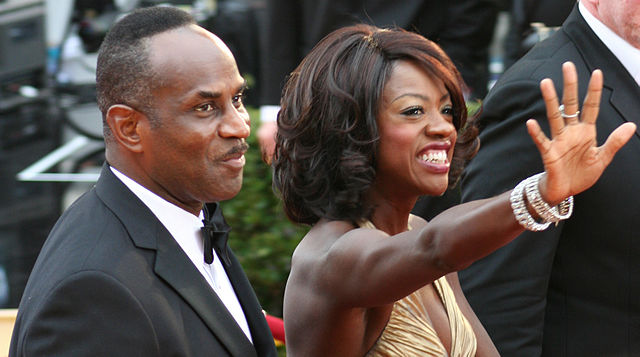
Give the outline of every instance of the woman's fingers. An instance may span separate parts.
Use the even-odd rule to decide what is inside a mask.
[[[563,89],[563,105],[559,106],[557,95],[552,79],[545,78],[540,83],[540,88],[545,104],[548,119],[550,125],[552,138],[562,132],[566,125],[579,123],[581,121],[588,124],[595,124],[598,115],[603,83],[603,73],[599,70],[595,70],[592,74],[589,82],[587,94],[584,101],[582,110],[580,111],[578,99],[578,82],[577,73],[574,64],[570,62],[565,62],[562,67],[564,84]]]
[[[544,102],[545,102],[546,111],[551,131],[551,136],[552,138],[559,134],[563,129],[565,125],[564,121],[558,108],[558,101],[557,96],[554,85],[552,79],[547,78],[540,81],[540,87]]]
[[[595,123],[598,115],[603,83],[603,76],[602,71],[598,70],[594,70],[591,76],[589,83],[587,94],[584,101],[582,111],[581,120],[586,123],[593,124]]]
[[[563,118],[567,124],[575,123],[579,121],[578,83],[578,79],[575,65],[571,62],[566,62],[562,64],[563,80],[563,97],[562,101],[564,114]]]
[[[613,131],[602,146],[596,148],[595,131],[595,124],[598,115],[603,85],[603,75],[600,70],[596,70],[592,73],[588,86],[586,96],[581,109],[578,100],[578,79],[575,67],[571,62],[563,63],[563,108],[559,108],[557,94],[552,80],[547,78],[539,82],[551,131],[551,137],[547,138],[537,122],[531,119],[527,121],[527,128],[545,163],[545,169],[552,179],[552,187],[562,186],[561,181],[573,182],[570,189],[579,192],[585,189],[582,185],[592,179],[597,179],[604,169],[611,161],[620,148],[625,145],[638,129],[634,123],[626,123],[620,126]],[[558,181],[559,176],[563,179]]]
[[[600,151],[598,156],[606,168],[620,148],[626,144],[636,131],[636,124],[628,122],[621,125],[614,130],[609,136],[606,141],[599,149]]]
[[[541,155],[545,156],[544,155],[549,149],[550,141],[541,129],[538,122],[534,119],[529,119],[526,123],[527,129],[530,136],[534,142],[539,151]]]

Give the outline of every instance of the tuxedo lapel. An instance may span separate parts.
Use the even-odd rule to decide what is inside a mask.
[[[109,167],[105,162],[96,187],[96,194],[118,218],[123,224],[135,246],[139,248],[156,250],[156,257],[154,270],[158,276],[174,289],[193,309],[199,315],[215,337],[224,345],[232,356],[256,356],[256,352],[253,346],[224,305],[184,252],[166,229],[153,214],[111,171]],[[244,291],[235,291],[239,298],[247,293]]]
[[[164,228],[160,227],[158,231],[158,247],[155,268],[156,273],[178,292],[198,314],[216,337],[221,341],[233,356],[255,356],[256,352],[253,346],[224,305],[179,246]],[[245,292],[236,291],[236,295],[240,298]]]
[[[621,116],[624,120],[633,122],[637,125],[636,130],[636,136],[640,136],[640,116],[637,114],[640,113],[640,88],[633,79],[624,81],[607,80],[605,76],[605,86],[611,90],[611,95],[608,99],[611,105]],[[602,98],[602,100],[606,100],[606,98]]]
[[[272,352],[275,348],[273,338],[268,326],[261,306],[239,262],[229,247],[228,249],[230,264],[223,264],[226,272],[237,296],[244,313],[251,332],[253,343],[259,355],[264,356],[269,356],[268,350]],[[227,226],[219,203],[211,203],[206,205],[208,210],[216,220],[222,223],[222,226]],[[232,229],[230,234],[234,234]]]
[[[230,256],[231,260],[231,266],[225,268],[241,305],[251,331],[254,346],[260,356],[265,356],[272,355],[268,352],[275,350],[274,341],[268,325],[265,318],[264,313],[252,287],[251,286],[235,255],[231,252]]]
[[[624,67],[608,48],[600,40],[587,24],[580,14],[576,6],[570,15],[567,20],[566,32],[571,39],[575,43],[590,71],[597,69],[602,69],[604,77],[604,87],[610,90],[611,94],[609,98],[601,98],[604,101],[608,100],[612,106],[620,115],[626,121],[631,121],[638,124],[636,135],[640,135],[640,118],[637,113],[640,113],[640,88],[635,81]]]

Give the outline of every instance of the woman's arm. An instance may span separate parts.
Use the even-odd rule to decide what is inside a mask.
[[[328,248],[322,251],[311,249],[307,255],[318,254],[312,258],[318,279],[313,284],[321,293],[329,293],[334,304],[346,307],[371,307],[390,303],[403,297],[422,286],[448,273],[460,270],[506,244],[524,230],[516,220],[510,202],[510,192],[492,198],[466,203],[452,208],[439,215],[421,229],[416,229],[390,237],[382,231],[367,229],[355,229],[336,235]],[[527,128],[542,157],[546,172],[538,186],[542,199],[554,206],[567,197],[580,193],[594,184],[620,147],[625,144],[635,131],[634,123],[626,123],[617,128],[602,146],[596,147],[595,127],[602,85],[602,72],[594,71],[580,117],[566,120],[560,114],[555,90],[550,80],[542,80],[541,86],[551,130],[551,140],[545,136],[535,120],[528,120]],[[577,112],[577,76],[573,65],[568,63],[563,66],[564,82],[564,102],[567,114]],[[331,235],[318,230],[306,238],[323,240]]]

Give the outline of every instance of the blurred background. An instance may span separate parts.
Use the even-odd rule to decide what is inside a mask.
[[[261,86],[261,59],[269,55],[265,37],[268,0],[198,0],[194,1],[110,0],[0,0],[0,308],[17,308],[30,271],[47,234],[65,207],[93,185],[104,160],[101,117],[95,102],[95,69],[98,47],[109,28],[119,17],[135,8],[163,4],[181,7],[192,13],[201,25],[221,37],[231,49],[250,88],[246,103],[251,115],[253,128],[245,170],[243,189],[237,197],[223,204],[224,213],[232,227],[230,244],[240,259],[264,308],[272,315],[282,316],[282,298],[292,252],[308,228],[291,225],[285,218],[279,201],[271,189],[271,169],[262,160],[255,134],[260,123],[258,108]],[[510,63],[562,22],[563,14],[557,20],[533,15],[538,2],[525,0],[496,0],[487,2],[494,14],[488,27],[490,41],[481,64],[488,74],[482,92],[489,88]],[[575,1],[566,1],[567,13]],[[477,97],[469,104],[477,106]],[[557,8],[552,15],[561,13]]]

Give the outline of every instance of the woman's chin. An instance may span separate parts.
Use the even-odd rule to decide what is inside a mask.
[[[423,190],[422,195],[429,196],[436,196],[436,197],[444,195],[448,188],[448,181],[436,185],[432,184],[430,185]]]

